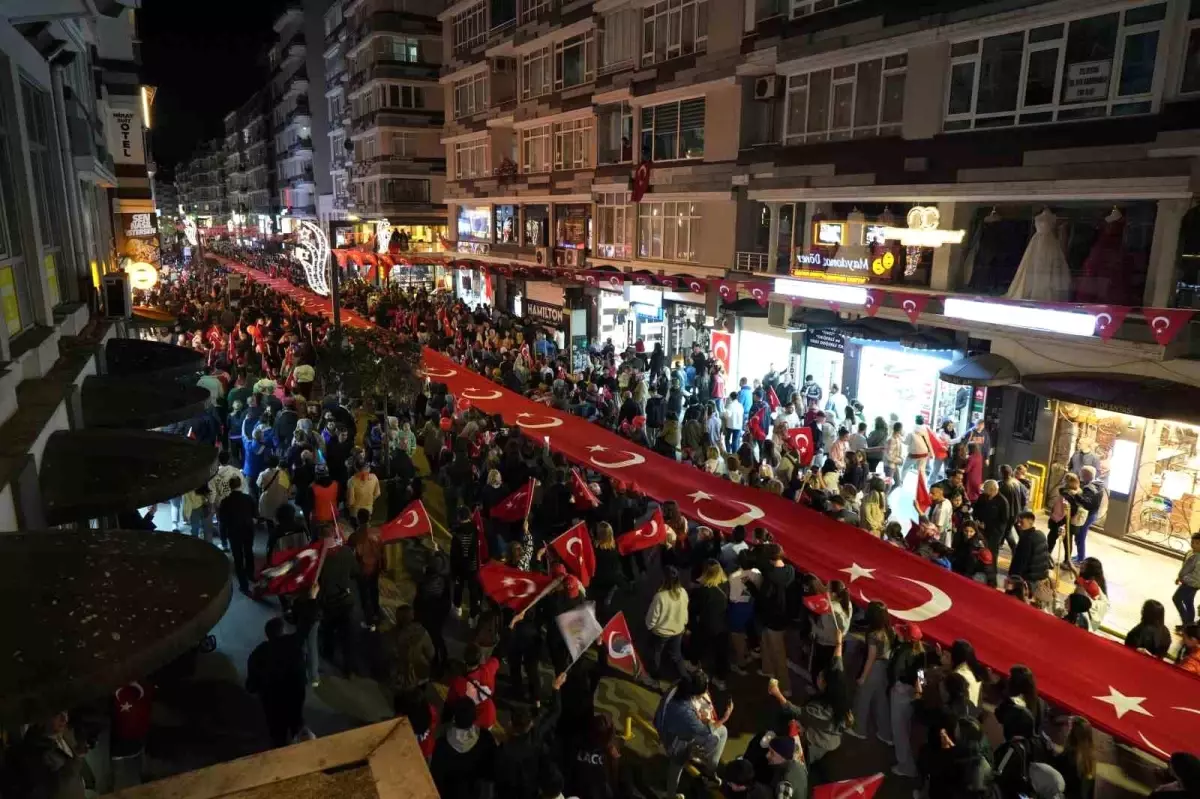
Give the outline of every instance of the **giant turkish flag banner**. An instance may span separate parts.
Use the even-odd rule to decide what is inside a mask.
[[[661,457],[583,419],[547,407],[510,392],[434,350],[424,350],[425,362],[456,396],[466,396],[485,413],[501,415],[507,424],[516,425],[522,414],[539,416],[556,427],[550,446],[575,463],[626,483],[636,483],[640,491],[660,501],[677,500],[682,513],[698,522],[726,530],[738,524],[767,529],[782,546],[788,559],[825,581],[844,580],[857,604],[880,599],[897,619],[919,624],[927,637],[946,647],[959,638],[971,641],[982,664],[1004,673],[1015,663],[1026,665],[1037,675],[1039,693],[1049,702],[1087,718],[1097,727],[1143,751],[1164,759],[1174,751],[1193,751],[1200,736],[1200,684],[1197,676],[1074,626],[884,542],[868,533],[766,492],[739,485]],[[490,594],[518,604],[530,600],[550,578],[488,563]],[[316,304],[326,313],[329,305],[307,292],[226,259],[226,266],[270,285],[302,305]],[[1054,641],[1054,646],[1030,646],[1030,642]],[[494,568],[508,570],[498,576]]]

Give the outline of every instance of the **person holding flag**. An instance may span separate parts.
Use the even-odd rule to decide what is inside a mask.
[[[579,522],[568,530],[551,541],[548,546],[558,557],[568,572],[577,577],[585,588],[590,585],[596,569],[596,557],[591,538],[584,522]]]

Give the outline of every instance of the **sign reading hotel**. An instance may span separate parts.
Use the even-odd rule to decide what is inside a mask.
[[[137,111],[132,109],[115,108],[110,110],[108,129],[108,144],[115,164],[145,164],[145,156],[142,121]]]

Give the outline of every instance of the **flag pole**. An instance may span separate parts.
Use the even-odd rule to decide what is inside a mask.
[[[546,596],[564,582],[564,577],[556,577],[552,582],[548,584],[520,611],[515,615],[510,625],[510,629],[515,628],[516,623],[522,619],[526,613]]]

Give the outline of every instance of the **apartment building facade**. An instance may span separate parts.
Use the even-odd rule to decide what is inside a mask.
[[[432,243],[445,233],[445,207],[442,202],[446,166],[440,139],[443,122],[443,96],[437,81],[443,60],[441,26],[436,15],[446,6],[444,0],[344,0],[333,4],[324,15],[327,135],[331,164],[331,187],[328,199],[329,217],[362,222],[355,238],[377,234],[376,224],[385,220],[411,240]]]

